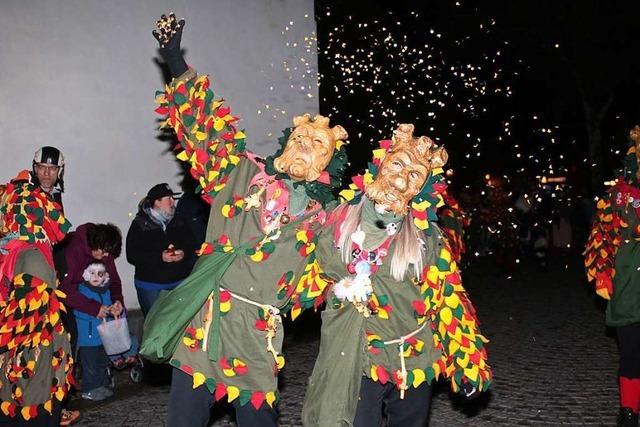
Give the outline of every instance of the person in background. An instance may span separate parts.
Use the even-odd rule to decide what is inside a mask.
[[[630,146],[623,161],[623,168],[614,185],[597,202],[597,211],[583,256],[588,282],[595,282],[595,293],[607,301],[605,323],[607,327],[614,328],[617,336],[619,356],[618,382],[619,386],[619,413],[616,426],[623,427],[637,427],[639,422],[640,402],[640,154],[640,126],[635,126],[630,132]]]
[[[127,261],[135,267],[134,281],[139,302],[145,317],[162,290],[171,290],[178,286],[184,278],[188,276],[195,262],[197,245],[196,240],[190,228],[182,217],[175,216],[176,203],[174,199],[176,195],[167,183],[162,183],[153,186],[141,203],[138,212],[129,229],[126,240]]]
[[[82,307],[74,310],[78,333],[78,341],[80,350],[82,371],[82,399],[98,401],[105,400],[113,395],[113,391],[109,386],[109,380],[107,374],[107,368],[110,357],[116,367],[118,363],[131,364],[136,362],[136,355],[138,348],[137,341],[133,340],[131,348],[125,353],[111,357],[107,355],[97,328],[100,323],[109,316],[114,316],[121,311],[112,305],[109,275],[103,262],[92,262],[84,269],[83,276],[84,281],[78,285],[78,291],[90,300],[95,301],[101,305],[97,316],[90,314]]]
[[[101,308],[101,304],[88,298],[78,291],[78,284],[84,281],[83,274],[87,265],[94,260],[101,261],[105,266],[110,278],[110,289],[113,309],[111,314],[118,315],[124,310],[124,302],[121,281],[116,269],[115,260],[121,253],[122,241],[121,233],[117,226],[110,224],[101,224],[85,223],[77,228],[69,237],[69,241],[65,250],[65,258],[67,266],[67,273],[63,279],[61,288],[67,295],[66,304],[73,309],[82,309],[93,316],[97,316]]]
[[[65,160],[61,151],[55,147],[49,146],[42,146],[34,155],[32,166],[31,181],[45,192],[50,195],[52,199],[62,207],[62,194],[64,190],[64,180],[63,182]]]

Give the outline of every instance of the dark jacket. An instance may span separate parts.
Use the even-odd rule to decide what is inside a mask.
[[[126,241],[126,253],[128,262],[135,267],[135,279],[148,282],[163,284],[179,281],[188,276],[195,262],[196,240],[192,233],[190,228],[182,217],[175,216],[167,225],[165,230],[144,211],[146,205],[142,203],[140,208],[128,231]],[[172,244],[177,249],[183,250],[185,255],[182,261],[167,263],[162,260],[162,252]]]
[[[86,280],[81,276],[88,264],[94,259],[87,241],[87,229],[94,225],[91,223],[87,223],[78,227],[75,232],[69,234],[65,242],[68,241],[64,247],[67,273],[63,279],[61,289],[67,294],[67,298],[64,303],[74,309],[78,309],[95,316],[99,313],[101,304],[82,295],[78,290],[78,285]],[[110,290],[113,302],[120,301],[124,308],[124,301],[122,293],[122,286],[120,278],[117,272],[113,256],[111,254],[101,260],[110,276]]]

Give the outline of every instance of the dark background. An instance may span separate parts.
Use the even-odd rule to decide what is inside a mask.
[[[536,185],[538,176],[566,176],[570,187],[577,192],[596,196],[604,190],[603,181],[612,178],[626,149],[628,130],[640,120],[640,108],[637,101],[640,87],[640,60],[638,56],[636,28],[638,6],[636,1],[466,1],[420,1],[366,2],[342,0],[316,0],[316,15],[318,34],[321,112],[349,130],[351,145],[349,151],[353,173],[364,168],[376,141],[390,137],[398,123],[415,123],[417,135],[427,135],[445,145],[450,155],[449,167],[453,172],[452,186],[473,190],[485,184],[484,175],[498,177],[512,187]]]

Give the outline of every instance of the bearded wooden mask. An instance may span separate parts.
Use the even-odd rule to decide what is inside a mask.
[[[407,213],[411,200],[419,194],[426,180],[433,169],[443,167],[449,157],[444,147],[437,147],[430,138],[423,136],[417,138],[413,136],[414,126],[410,124],[401,124],[395,132],[393,139],[393,144],[380,165],[376,178],[365,190],[368,197],[386,210],[398,215],[403,215]]]
[[[297,116],[293,119],[294,128],[288,139],[283,153],[274,160],[274,167],[278,172],[288,174],[293,181],[314,181],[318,179],[331,160],[336,148],[336,141],[346,139],[348,135],[344,128],[339,125],[329,128],[329,118],[317,114],[312,121],[309,115]]]
[[[635,148],[636,160],[638,166],[638,170],[636,173],[636,177],[640,182],[640,126],[636,125],[630,132],[629,136],[632,141],[634,141]]]

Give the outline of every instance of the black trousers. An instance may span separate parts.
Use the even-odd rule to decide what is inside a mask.
[[[619,365],[619,376],[620,376],[632,379],[640,378],[640,323],[635,323],[633,324],[615,328],[618,340],[619,354],[620,358]]]
[[[361,386],[359,400],[354,421],[354,427],[381,427],[385,418],[387,427],[426,427],[431,399],[431,387],[425,383],[416,388],[411,388],[405,391],[404,399],[400,399],[400,392],[393,383],[381,384],[363,376]]]
[[[0,427],[58,427],[60,423],[61,409],[60,403],[54,398],[52,401],[52,414],[50,415],[41,409],[40,409],[37,417],[26,422],[19,414],[16,418],[11,418],[6,416],[0,411]]]
[[[193,390],[192,377],[178,369],[173,369],[168,409],[168,427],[206,427],[209,422],[210,410],[214,403],[213,395],[204,384]],[[277,427],[277,412],[265,402],[257,411],[250,402],[241,407],[237,399],[233,402],[236,413],[236,422],[239,427]]]
[[[105,351],[103,346],[80,347],[80,353],[82,372],[82,382],[81,387],[83,392],[88,392],[100,387],[108,385],[109,381],[107,374],[107,368],[109,363],[109,359]]]

